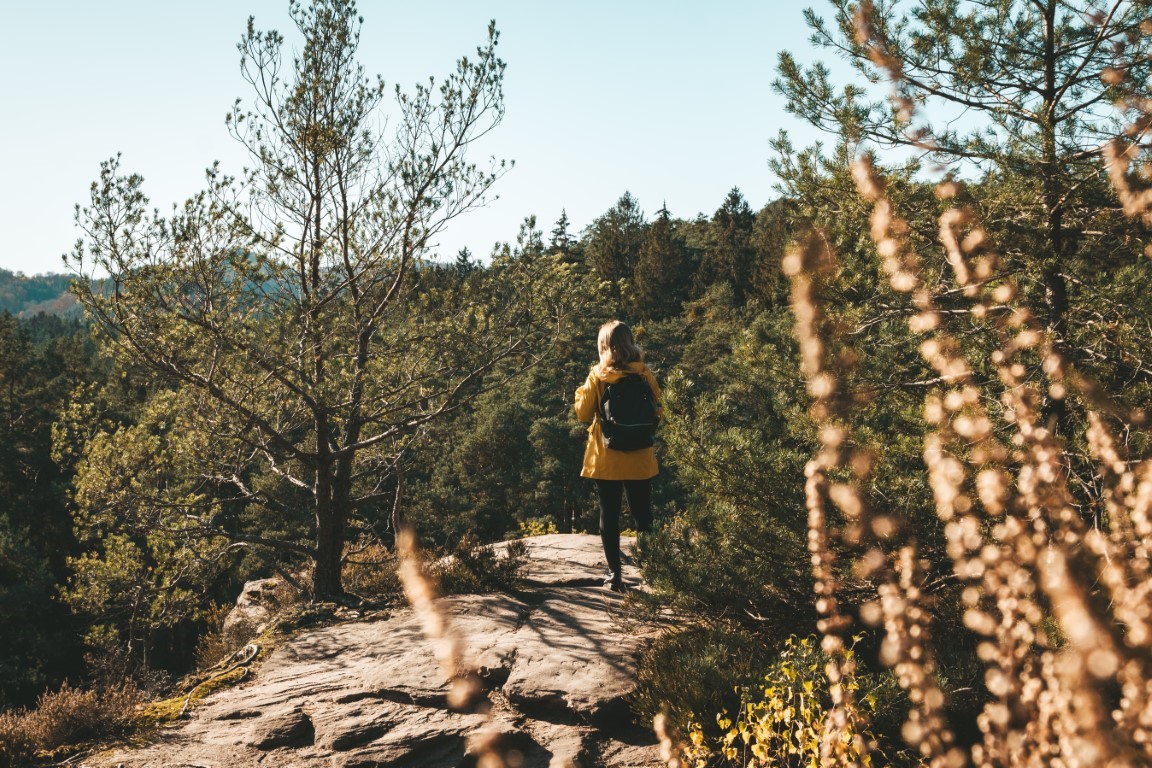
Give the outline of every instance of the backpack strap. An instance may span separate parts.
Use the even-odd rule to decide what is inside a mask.
[[[598,421],[603,423],[603,401],[604,381],[597,376],[593,375],[595,385],[596,405],[594,412],[593,424]]]

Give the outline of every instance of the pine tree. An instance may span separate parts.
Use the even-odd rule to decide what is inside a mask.
[[[1127,117],[1113,106],[1120,94],[1111,75],[1116,67],[1129,73],[1133,82],[1145,82],[1152,67],[1152,39],[1141,31],[1150,9],[1145,2],[1076,3],[1065,0],[993,0],[977,3],[931,0],[868,5],[870,41],[859,38],[853,1],[829,0],[835,16],[830,24],[810,10],[805,13],[816,45],[845,57],[869,82],[895,76],[896,99],[891,100],[860,83],[837,90],[825,65],[801,67],[790,53],[781,53],[775,89],[788,99],[788,110],[854,148],[910,148],[924,155],[927,162],[985,181],[974,195],[981,201],[983,221],[1012,259],[1012,268],[1024,270],[1026,297],[1039,308],[1056,343],[1077,363],[1116,368],[1145,381],[1150,375],[1132,364],[1134,350],[1125,350],[1091,329],[1101,327],[1092,314],[1098,301],[1113,290],[1102,267],[1128,269],[1140,259],[1139,234],[1117,214],[1117,203],[1102,173],[1102,147],[1109,138],[1122,134]],[[1138,319],[1127,315],[1121,302],[1104,301],[1109,319],[1134,331]],[[870,59],[871,51],[881,52],[892,67],[886,72]],[[1062,423],[1064,402],[1049,403]]]
[[[475,293],[448,296],[420,288],[420,267],[436,234],[460,213],[479,203],[502,173],[502,164],[480,169],[466,157],[468,147],[503,118],[503,62],[496,56],[497,31],[490,25],[487,41],[439,85],[417,85],[412,93],[397,92],[400,117],[391,136],[380,135],[379,105],[386,92],[382,80],[368,78],[356,58],[362,21],[352,0],[319,0],[307,6],[293,3],[290,12],[306,43],[290,66],[283,66],[283,36],[249,27],[241,42],[242,73],[254,90],[250,108],[238,103],[228,117],[229,130],[250,152],[253,163],[242,184],[212,168],[209,188],[190,199],[170,220],[150,213],[139,176],[121,174],[118,159],[105,163],[89,203],[76,216],[85,236],[71,260],[80,275],[109,274],[109,290],[80,289],[81,299],[109,345],[180,386],[193,407],[186,429],[203,439],[198,473],[252,513],[303,518],[282,537],[266,535],[257,521],[230,527],[214,522],[211,503],[196,511],[203,525],[187,529],[311,563],[315,598],[340,598],[344,543],[357,516],[388,503],[388,481],[398,454],[415,433],[479,391],[473,384],[502,359],[529,366],[544,348],[531,343],[543,303],[528,311],[523,300],[539,290],[526,269],[507,269],[480,307]]]
[[[80,659],[75,618],[55,599],[66,575],[65,558],[76,550],[68,511],[69,473],[54,459],[53,430],[75,389],[95,374],[86,331],[79,323],[45,315],[19,320],[0,310],[0,706],[31,704],[43,687],[76,674]]]
[[[737,300],[742,301],[751,284],[755,255],[752,245],[752,232],[755,219],[754,213],[738,188],[733,188],[712,218],[708,231],[708,246],[702,257],[699,271],[696,277],[700,294],[709,285],[724,282],[730,285]]]
[[[754,254],[754,263],[748,295],[770,306],[781,306],[788,303],[788,287],[782,271],[781,264],[788,245],[794,240],[796,232],[802,230],[802,223],[798,221],[796,207],[793,201],[782,198],[769,203],[756,214],[751,243]]]
[[[634,285],[635,315],[642,318],[665,319],[678,315],[691,287],[692,266],[688,250],[681,236],[675,231],[675,223],[665,204],[657,213],[657,218],[648,226],[635,268]]]
[[[566,260],[570,259],[572,255],[573,239],[568,230],[570,222],[565,209],[562,209],[561,214],[550,234],[549,247],[550,252],[560,256]]]
[[[471,252],[466,246],[458,251],[453,267],[458,277],[465,278],[473,272],[478,266],[477,262],[473,261]]]
[[[626,191],[613,207],[594,221],[585,231],[584,242],[587,261],[599,278],[610,283],[617,312],[626,312],[633,302],[625,294],[624,282],[631,280],[639,254],[645,228],[644,216],[636,199]]]

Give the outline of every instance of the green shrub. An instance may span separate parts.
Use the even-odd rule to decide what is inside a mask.
[[[470,537],[463,537],[452,553],[432,566],[432,574],[439,583],[441,594],[466,594],[517,590],[523,581],[523,573],[527,563],[527,545],[521,541],[508,542],[504,547],[504,555],[500,555],[492,545],[482,545]]]
[[[196,668],[200,670],[211,668],[237,650],[225,635],[224,630],[224,623],[233,606],[226,604],[213,603],[207,610],[205,616],[206,625],[203,634],[198,638],[195,651]]]
[[[553,518],[549,516],[540,516],[538,517],[530,517],[518,523],[518,535],[523,538],[560,533]]]
[[[829,658],[820,650],[818,638],[812,636],[803,638],[790,637],[757,686],[744,686],[739,689],[739,705],[733,710],[721,709],[715,718],[717,731],[695,722],[688,727],[689,744],[684,752],[689,764],[695,766],[738,766],[743,768],[819,766],[826,717],[831,705],[828,679],[825,671]],[[890,674],[876,675],[858,672],[845,682],[866,722],[875,723],[894,719],[885,716],[892,707],[899,707],[906,699]],[[873,758],[882,758],[885,765],[919,765],[915,758],[892,747],[899,739],[898,734],[878,735],[870,729],[856,731],[851,723],[840,734],[852,757],[865,765],[873,765]],[[858,743],[870,749],[857,751],[853,745]],[[850,661],[855,655],[850,648],[845,654]]]
[[[398,560],[396,553],[377,541],[346,545],[342,575],[342,583],[346,591],[361,598],[377,601],[390,601],[399,597],[402,593],[397,570]]]
[[[638,551],[645,581],[681,614],[698,617],[703,622],[739,623],[750,633],[758,636],[765,647],[778,647],[787,635],[815,628],[816,617],[811,598],[813,591],[808,555],[802,536],[777,524],[771,516],[718,503],[709,505],[695,505],[668,520],[639,542]]]
[[[769,650],[761,639],[737,627],[698,625],[662,637],[643,655],[637,675],[637,686],[631,698],[632,707],[641,723],[651,723],[656,714],[663,712],[676,730],[682,733],[703,714],[735,709],[740,704],[737,690],[756,682],[759,670],[767,666]]]

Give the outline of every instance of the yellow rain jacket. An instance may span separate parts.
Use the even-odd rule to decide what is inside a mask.
[[[642,362],[628,364],[629,370],[612,370],[600,375],[594,367],[590,372],[586,381],[575,392],[575,408],[577,419],[586,422],[591,421],[584,457],[582,473],[583,477],[608,480],[638,480],[649,479],[659,472],[653,447],[632,451],[609,450],[604,443],[599,413],[599,406],[604,386],[632,373],[640,374],[645,378],[653,392],[658,417],[662,415],[661,400],[661,391],[654,376]]]

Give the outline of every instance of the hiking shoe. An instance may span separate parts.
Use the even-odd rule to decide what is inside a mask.
[[[603,587],[615,592],[622,592],[626,591],[626,588],[621,577],[615,574],[609,573],[604,580]]]

